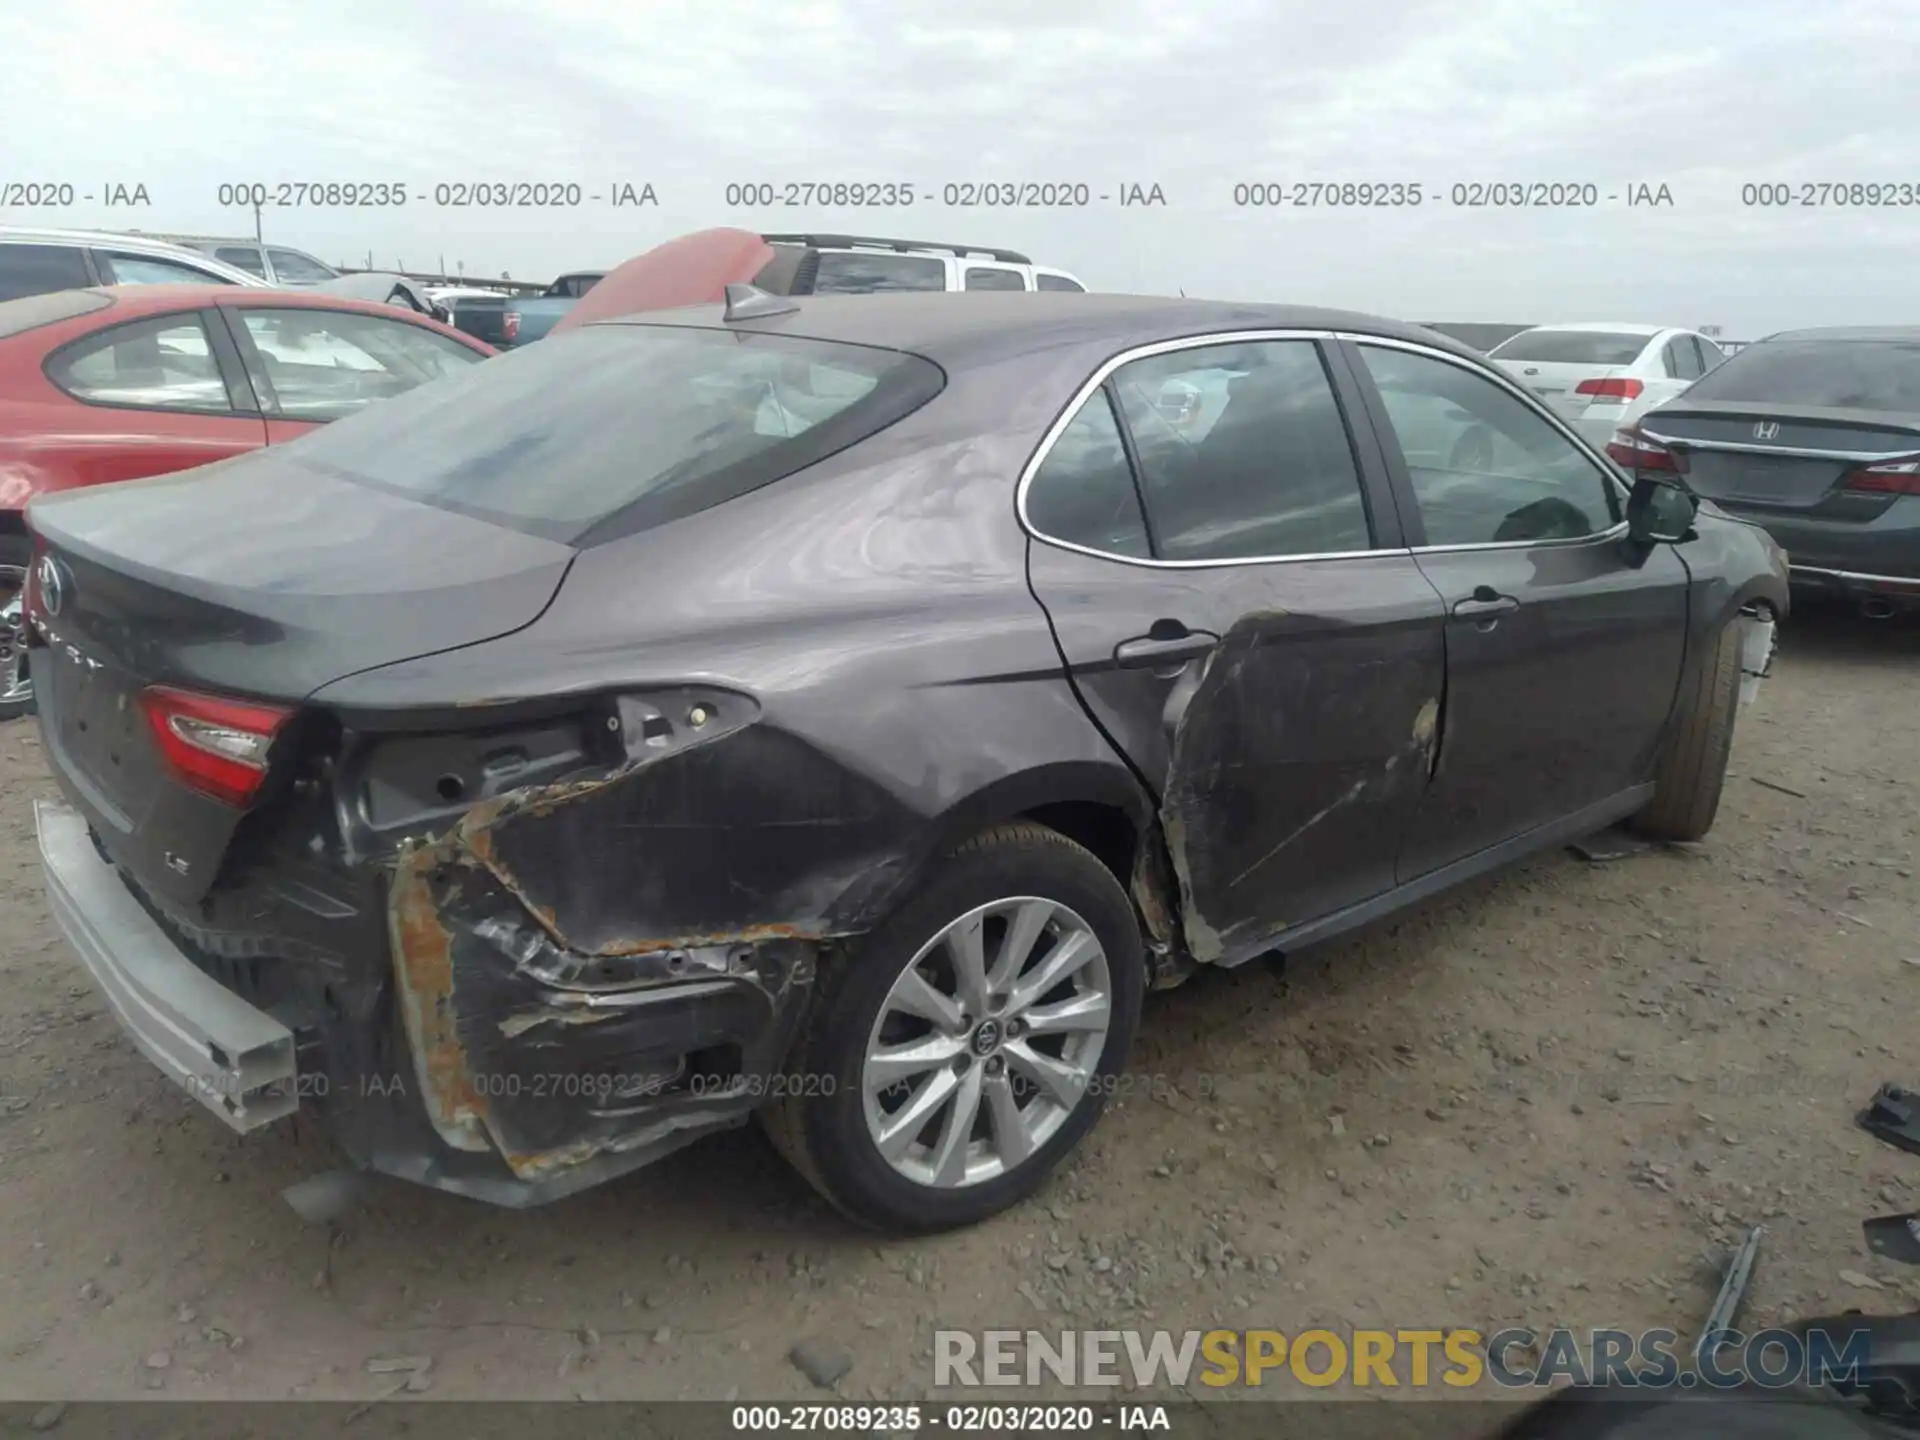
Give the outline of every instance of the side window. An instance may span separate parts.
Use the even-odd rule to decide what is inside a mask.
[[[1461,365],[1412,352],[1364,344],[1359,349],[1382,398],[1407,468],[1430,546],[1446,546],[1577,538],[1606,531],[1616,523],[1617,490],[1604,471],[1551,423],[1503,387]]]
[[[1027,520],[1039,534],[1101,552],[1145,559],[1152,553],[1131,468],[1105,389],[1091,395],[1055,441],[1029,487],[1026,499]]]
[[[223,277],[200,269],[188,263],[165,258],[102,251],[100,256],[111,270],[111,283],[127,285],[148,284],[190,284],[229,283]]]
[[[1041,272],[1036,275],[1037,290],[1081,293],[1085,293],[1085,287],[1066,276]]]
[[[206,413],[232,413],[229,398],[204,327],[196,314],[174,314],[131,323],[99,332],[56,353],[47,364],[48,379],[75,398],[90,403]]]
[[[1699,355],[1689,336],[1679,336],[1670,341],[1665,348],[1667,372],[1674,378],[1689,380],[1699,378],[1703,372],[1699,359]]]
[[[268,253],[278,279],[283,283],[300,285],[321,283],[337,277],[331,269],[298,252],[270,247]]]
[[[1701,371],[1702,375],[1714,368],[1726,358],[1723,352],[1711,341],[1702,336],[1694,335],[1691,339],[1700,357]]]
[[[1003,267],[989,266],[969,266],[965,271],[964,286],[965,290],[1022,291],[1026,289],[1025,279],[1019,271]]]
[[[83,252],[78,247],[29,244],[0,244],[0,301],[90,286],[94,283],[88,272]]]
[[[1302,556],[1367,550],[1372,544],[1368,513],[1344,421],[1316,345],[1303,340],[1200,347],[1134,361],[1117,369],[1111,380],[1138,456],[1144,500],[1161,559],[1194,560]]]
[[[279,309],[248,307],[237,311],[260,359],[260,373],[271,393],[274,413],[293,420],[328,421],[352,414],[379,400],[403,393],[431,380],[461,372],[485,358],[477,352],[420,325],[374,315],[309,307]]]
[[[265,279],[266,273],[261,251],[256,247],[225,246],[214,249],[214,258]]]

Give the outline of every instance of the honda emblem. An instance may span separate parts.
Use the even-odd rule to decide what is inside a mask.
[[[1756,440],[1769,441],[1775,439],[1779,432],[1778,422],[1762,421],[1755,424],[1753,430],[1753,435]]]

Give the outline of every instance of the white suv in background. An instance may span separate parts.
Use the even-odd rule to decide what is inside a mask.
[[[1085,292],[1087,287],[1068,271],[1033,263],[1026,255],[1005,249],[831,234],[765,234],[761,238],[777,247],[793,247],[815,252],[819,263],[807,289],[794,293],[837,294],[980,290],[1008,290]]]
[[[1518,382],[1534,391],[1596,447],[1604,447],[1616,429],[1637,419],[1643,412],[1678,395],[1727,357],[1715,342],[1696,331],[1648,324],[1598,323],[1541,325],[1517,334],[1493,348],[1488,356]]]
[[[178,245],[138,236],[94,231],[0,227],[0,301],[57,291],[102,285],[164,283],[218,283],[265,288],[267,282],[235,267]]]

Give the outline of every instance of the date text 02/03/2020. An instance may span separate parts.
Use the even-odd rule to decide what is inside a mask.
[[[859,181],[737,181],[724,186],[722,204],[730,209],[831,208],[892,209],[938,206],[953,209],[1071,209],[1110,205],[1121,208],[1166,208],[1169,199],[1159,181],[1095,181],[1061,179],[1041,181],[991,180],[950,181],[937,184]]]
[[[1626,208],[1671,208],[1675,203],[1671,188],[1664,182],[1603,183],[1581,180],[1462,182],[1435,185],[1402,180],[1266,180],[1235,182],[1230,195],[1236,208],[1301,209],[1328,208],[1413,208],[1431,205],[1447,208],[1478,209],[1538,208],[1543,209],[1595,208],[1617,204]]]
[[[233,182],[217,186],[216,203],[227,208],[401,208],[413,203],[456,209],[578,208],[589,204],[620,208],[657,208],[661,200],[652,182],[614,179],[595,182],[474,180],[417,185],[395,180],[355,181]]]

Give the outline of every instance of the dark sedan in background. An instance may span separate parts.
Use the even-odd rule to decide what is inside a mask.
[[[64,799],[36,817],[53,912],[142,1050],[237,1130],[315,1111],[361,1166],[510,1205],[568,1194],[760,1112],[777,1144],[835,1205],[874,1226],[925,1231],[981,1219],[1029,1192],[1093,1125],[1124,1066],[1145,990],[1343,933],[1488,869],[1626,818],[1652,836],[1696,839],[1714,822],[1743,678],[1763,670],[1787,592],[1783,559],[1764,534],[1649,476],[1635,485],[1486,360],[1423,329],[1334,311],[1081,294],[975,293],[787,299],[736,286],[725,303],[582,326],[299,440],[186,474],[36,498],[31,618],[43,740]]]
[[[1867,615],[1880,618],[1920,605],[1920,328],[1820,328],[1780,333],[1744,348],[1678,397],[1646,413],[1607,447],[1617,462],[1638,473],[1682,478],[1690,489],[1725,510],[1763,524],[1788,552],[1794,584],[1855,599]]]

